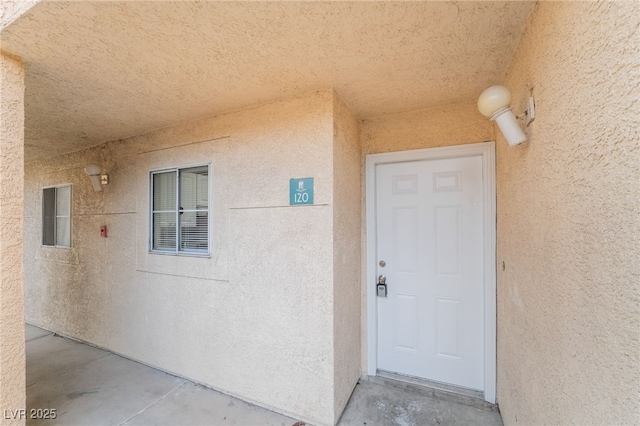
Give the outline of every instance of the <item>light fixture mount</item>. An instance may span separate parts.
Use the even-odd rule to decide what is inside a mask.
[[[510,105],[512,99],[510,91],[504,86],[495,85],[490,87],[483,91],[478,100],[478,108],[481,113],[497,123],[507,142],[511,147],[527,141],[527,137],[520,126],[517,120],[519,118],[524,118],[526,127],[535,120],[535,103],[533,97],[528,98],[528,107],[526,111],[516,117],[513,113]]]
[[[102,191],[102,185],[108,184],[108,176],[105,174],[101,175],[102,168],[100,165],[93,163],[87,165],[84,169],[85,173],[89,176],[95,192]]]

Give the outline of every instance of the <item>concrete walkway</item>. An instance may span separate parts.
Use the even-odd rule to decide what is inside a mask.
[[[97,348],[60,337],[36,327],[27,325],[27,409],[56,408],[56,419],[28,419],[26,424],[33,425],[272,425],[293,426],[297,420],[267,410]],[[401,383],[365,381],[358,384],[338,425],[403,425],[503,425],[499,413],[493,408],[482,402],[431,390],[417,390]]]

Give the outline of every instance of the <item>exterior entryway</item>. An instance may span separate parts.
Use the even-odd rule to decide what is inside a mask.
[[[372,193],[374,201],[368,199],[368,217],[375,244],[369,246],[369,275],[369,286],[374,290],[369,302],[375,305],[375,315],[370,316],[369,327],[375,329],[375,350],[376,371],[390,372],[481,391],[487,400],[493,402],[487,391],[487,383],[495,380],[487,366],[496,362],[487,346],[495,347],[495,301],[495,286],[493,254],[495,231],[491,231],[488,219],[493,217],[493,169],[489,170],[493,145],[479,144],[468,146],[379,155],[368,158],[368,198]]]

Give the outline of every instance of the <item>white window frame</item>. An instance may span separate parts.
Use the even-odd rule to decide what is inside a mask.
[[[149,254],[161,255],[210,258],[212,242],[211,239],[213,201],[212,180],[212,165],[210,161],[206,163],[200,163],[183,165],[172,167],[165,167],[150,170],[148,187],[149,189],[148,197],[149,203],[149,231],[148,250]],[[180,184],[179,180],[180,170],[187,169],[196,167],[207,167],[208,171],[208,197],[207,220],[207,251],[187,250],[179,250],[179,240],[178,236],[179,230],[179,208],[176,209],[176,247],[174,251],[164,250],[153,250],[154,227],[153,214],[154,216],[153,203],[153,176],[157,174],[171,172],[176,172],[176,206],[180,206]]]
[[[41,247],[46,247],[70,250],[72,246],[73,234],[73,214],[72,210],[73,202],[73,189],[72,184],[68,183],[63,184],[53,185],[42,187],[40,192],[41,198],[41,228],[40,241]],[[44,244],[44,217],[45,213],[44,202],[44,191],[47,189],[52,189],[63,188],[68,186],[69,190],[69,245],[67,246],[55,244],[56,240],[57,213],[57,195],[54,199],[54,208],[56,208],[54,219],[54,244]]]

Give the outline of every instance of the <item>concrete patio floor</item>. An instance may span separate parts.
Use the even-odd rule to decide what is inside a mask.
[[[293,426],[297,420],[267,410],[103,350],[59,336],[35,326],[26,325],[27,377],[27,409],[56,409],[56,419],[26,419],[29,425],[256,425],[272,425]],[[479,400],[404,384],[386,380],[362,381],[356,387],[338,425],[502,425],[501,417],[495,408]]]

